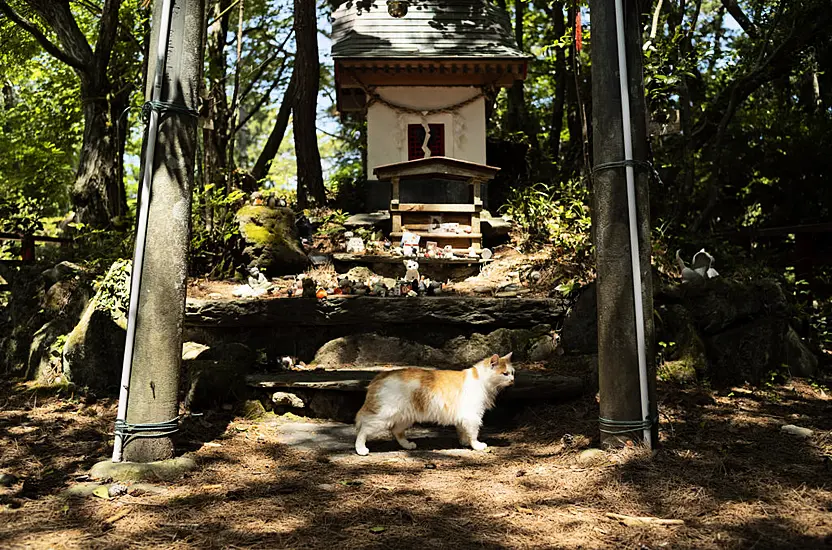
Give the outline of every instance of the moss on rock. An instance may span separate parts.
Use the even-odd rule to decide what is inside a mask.
[[[300,244],[293,211],[288,208],[273,208],[265,206],[245,205],[237,212],[236,217],[244,243],[243,257],[249,268],[256,267],[270,275],[276,275],[299,272],[306,268],[309,261]]]

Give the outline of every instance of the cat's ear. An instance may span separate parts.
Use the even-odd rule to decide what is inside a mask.
[[[504,362],[508,363],[512,360],[511,359],[513,352],[509,352],[509,353],[501,358]]]
[[[488,361],[492,367],[498,367],[500,358],[498,354],[495,354],[491,356],[491,357]]]

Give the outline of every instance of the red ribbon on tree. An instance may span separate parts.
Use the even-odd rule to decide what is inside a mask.
[[[582,32],[581,13],[579,7],[576,11],[575,22],[575,38],[576,50],[580,52],[582,49]]]

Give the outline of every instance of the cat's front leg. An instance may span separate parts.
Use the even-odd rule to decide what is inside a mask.
[[[457,431],[459,435],[460,443],[464,446],[470,445],[474,450],[479,451],[485,450],[488,444],[478,441],[478,435],[480,427],[480,421],[467,421],[457,425]]]

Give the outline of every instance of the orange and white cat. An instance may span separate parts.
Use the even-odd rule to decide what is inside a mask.
[[[496,354],[479,362],[472,367],[461,371],[409,368],[384,372],[375,377],[369,386],[364,404],[356,416],[356,433],[355,450],[360,455],[370,454],[365,442],[368,438],[383,437],[392,432],[395,439],[404,449],[413,450],[417,445],[405,438],[405,430],[417,422],[429,422],[457,427],[460,443],[479,451],[483,450],[488,446],[478,440],[484,412],[492,407],[499,391],[513,384],[515,372],[510,353],[503,357]]]

